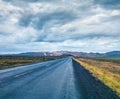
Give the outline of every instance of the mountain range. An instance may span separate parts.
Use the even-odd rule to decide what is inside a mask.
[[[114,51],[103,53],[97,53],[89,52],[91,53],[82,52],[78,52],[64,51],[55,51],[51,52],[29,52],[17,54],[13,54],[19,56],[68,56],[83,57],[108,57],[113,58],[111,57],[116,58],[120,58],[120,51]]]

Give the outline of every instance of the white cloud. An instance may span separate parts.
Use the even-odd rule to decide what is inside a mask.
[[[69,2],[65,0],[59,1],[55,1],[53,0],[52,2],[48,1],[44,2],[30,2],[22,0],[23,1],[15,1],[14,3],[14,0],[5,2],[2,0],[0,2],[0,47],[1,47],[5,48],[0,52],[7,51],[5,52],[15,50],[16,52],[25,51],[29,51],[50,50],[62,50],[83,51],[99,51],[116,50],[120,49],[119,47],[120,31],[119,27],[120,25],[119,20],[120,14],[120,10],[118,9],[109,9],[101,6],[101,5],[93,3],[92,1],[94,0],[86,0],[86,2],[83,0],[77,1],[79,0],[73,0],[69,1]],[[12,50],[8,50],[12,48]]]

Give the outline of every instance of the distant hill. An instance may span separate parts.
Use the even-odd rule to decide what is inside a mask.
[[[69,56],[82,57],[108,57],[113,58],[111,57],[116,58],[120,58],[120,51],[113,51],[105,53],[92,53],[94,52],[89,53],[81,52],[77,52],[63,51],[56,51],[52,52],[30,52],[18,54],[14,54],[14,55],[21,56]]]
[[[120,51],[110,51],[112,52],[108,52],[104,55],[107,57],[120,57]]]

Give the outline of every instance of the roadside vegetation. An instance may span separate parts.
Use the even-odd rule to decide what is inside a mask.
[[[120,58],[90,58],[90,59],[103,62],[109,62],[114,63],[120,65]]]
[[[13,68],[11,67],[21,66],[34,63],[42,62],[46,61],[53,60],[60,58],[61,57],[46,57],[32,56],[0,56],[0,69]]]
[[[82,66],[91,72],[94,77],[97,77],[95,78],[101,80],[104,84],[108,86],[113,90],[120,96],[120,58],[76,58],[75,60],[80,63],[81,67]]]

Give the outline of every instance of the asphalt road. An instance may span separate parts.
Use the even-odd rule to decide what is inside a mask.
[[[70,57],[68,58],[60,59],[51,61],[34,64],[25,66],[8,69],[2,70],[0,70],[0,99],[119,99],[114,92],[98,80],[91,76],[91,74],[76,62]]]

